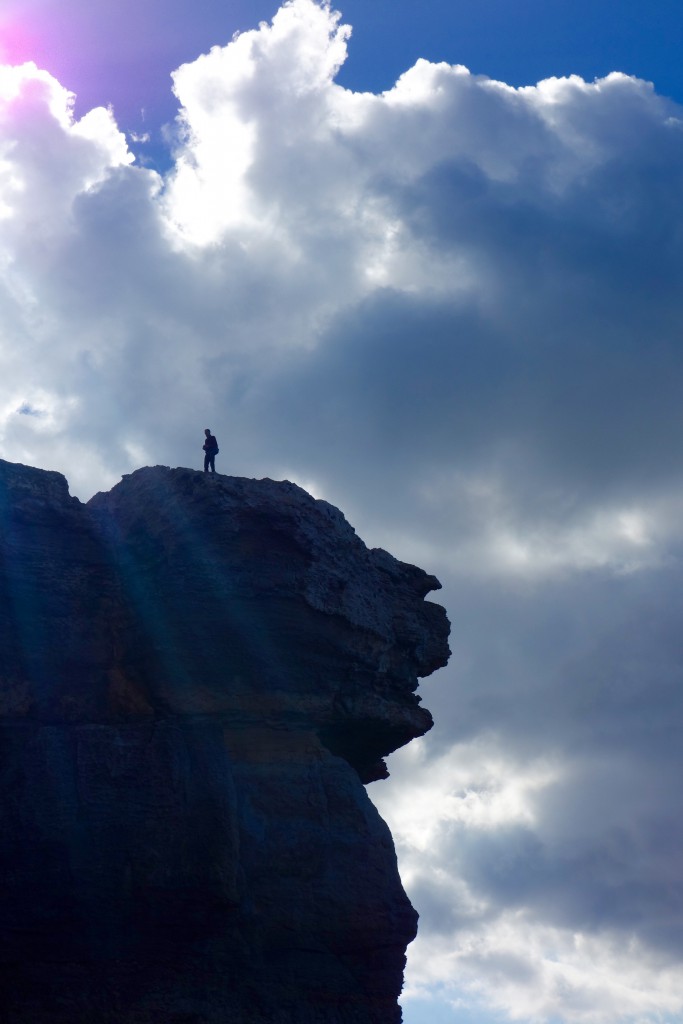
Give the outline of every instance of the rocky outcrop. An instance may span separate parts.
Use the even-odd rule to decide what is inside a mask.
[[[10,1024],[385,1024],[401,1021],[398,1004],[406,946],[415,934],[416,916],[400,884],[391,837],[362,786],[387,774],[383,757],[432,726],[415,693],[418,678],[446,663],[448,624],[443,609],[423,599],[438,580],[380,550],[368,550],[338,510],[287,482],[245,480],[161,467],[140,470],[85,505],[71,497],[61,475],[0,462],[0,780],[3,806],[0,833],[0,1019]]]

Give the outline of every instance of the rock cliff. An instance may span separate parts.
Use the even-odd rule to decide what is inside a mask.
[[[63,476],[0,461],[0,783],[0,1020],[14,1024],[393,1024],[401,1019],[398,1003],[406,947],[416,932],[416,915],[400,884],[391,836],[362,786],[387,774],[383,757],[432,726],[416,695],[417,679],[446,663],[448,623],[443,609],[423,598],[440,584],[434,577],[363,544],[338,510],[288,482],[248,480],[161,467],[141,469],[85,505],[70,496]]]

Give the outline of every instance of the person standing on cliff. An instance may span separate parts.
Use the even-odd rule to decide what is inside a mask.
[[[218,454],[219,450],[216,438],[211,433],[210,429],[206,427],[205,432],[205,441],[203,445],[203,449],[205,453],[204,460],[204,472],[210,472],[215,473],[215,456]]]

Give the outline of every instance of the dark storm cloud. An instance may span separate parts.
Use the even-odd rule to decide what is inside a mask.
[[[661,485],[682,469],[678,438],[683,427],[680,397],[682,370],[680,283],[683,265],[680,219],[683,131],[668,115],[676,108],[662,103],[659,119],[644,117],[641,105],[652,112],[653,98],[636,94],[634,121],[617,131],[608,115],[582,126],[582,143],[622,148],[583,168],[559,187],[555,180],[563,155],[547,126],[532,148],[539,150],[530,165],[518,157],[514,177],[492,178],[471,154],[432,167],[406,184],[384,177],[370,186],[403,227],[405,249],[437,266],[459,260],[472,278],[471,287],[459,295],[463,267],[452,267],[452,289],[377,290],[355,307],[342,310],[317,344],[286,370],[292,376],[287,391],[280,390],[280,372],[274,382],[274,410],[284,401],[280,414],[286,442],[302,445],[321,431],[333,447],[342,421],[349,463],[356,438],[378,456],[374,471],[395,470],[392,451],[409,466],[444,463],[467,470],[492,464],[531,518],[555,489],[558,501],[627,497],[643,486]],[[612,92],[628,92],[629,83],[619,82],[606,89],[608,101]],[[625,109],[615,102],[614,119],[627,121]],[[534,133],[540,132],[539,119],[526,114]],[[603,127],[612,129],[605,139],[595,133]],[[309,397],[303,408],[297,397],[302,392]],[[524,150],[523,138],[510,150]],[[570,107],[570,120],[581,121]]]
[[[438,942],[454,951],[477,945],[476,959],[451,963],[442,973],[466,986],[485,975],[493,992],[495,976],[487,974],[486,950],[510,952],[526,945],[529,963],[542,970],[536,942],[572,968],[572,984],[585,995],[583,1009],[570,1006],[563,985],[547,984],[534,1012],[563,1019],[589,1019],[599,1009],[590,993],[594,976],[605,974],[603,992],[616,988],[600,1011],[604,1020],[618,1013],[656,1015],[666,1004],[678,1013],[683,910],[683,878],[679,869],[683,835],[678,811],[683,709],[681,563],[670,550],[667,566],[617,575],[597,569],[556,580],[478,584],[446,575],[447,605],[456,625],[455,666],[420,688],[425,703],[435,715],[436,727],[417,766],[409,757],[392,767],[394,794],[380,794],[380,805],[398,834],[410,888],[422,913],[419,964],[428,975]],[[519,1008],[522,995],[513,979],[496,1005]],[[586,961],[571,936],[594,942]],[[621,972],[630,980],[628,998],[622,987]],[[416,810],[426,801],[429,811],[422,820]],[[636,961],[648,968],[637,978]]]

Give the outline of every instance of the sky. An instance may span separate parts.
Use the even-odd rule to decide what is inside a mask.
[[[420,934],[410,948],[403,1004],[405,1024],[672,1024],[683,1021],[683,818],[680,812],[683,618],[683,76],[679,56],[683,11],[672,3],[428,2],[350,0],[339,12],[309,0],[223,4],[207,0],[122,0],[113,6],[73,0],[2,0],[0,33],[0,457],[62,472],[83,501],[143,464],[201,466],[204,427],[219,437],[218,469],[236,475],[292,479],[341,508],[363,539],[437,575],[453,626],[451,663],[420,686],[436,727],[389,760],[392,778],[368,789],[394,833],[404,883],[420,915]]]

